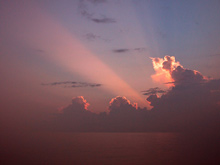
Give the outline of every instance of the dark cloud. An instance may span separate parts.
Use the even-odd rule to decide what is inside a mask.
[[[73,113],[77,111],[87,111],[88,109],[89,103],[85,100],[83,96],[77,96],[79,97],[75,97],[72,99],[72,103],[66,107],[61,109],[61,112],[65,114]]]
[[[98,4],[107,2],[107,0],[88,0],[86,1],[90,2],[94,4]]]
[[[86,1],[80,1],[79,6],[79,10],[82,16],[86,18],[91,21],[95,22],[96,23],[116,23],[116,20],[112,18],[110,18],[106,16],[103,14],[98,14],[94,12],[92,12],[89,10],[90,4],[87,3],[89,2],[95,5],[99,5],[98,4],[107,2],[108,1],[100,0],[88,0]]]
[[[164,94],[160,97],[154,94],[150,95],[147,99],[153,107],[152,111],[157,113],[158,116],[164,116],[160,118],[163,120],[167,126],[167,128],[171,128],[173,123],[177,129],[181,130],[194,129],[196,128],[201,130],[202,126],[204,130],[208,128],[208,129],[212,129],[220,126],[219,120],[220,114],[220,107],[219,103],[220,99],[220,80],[210,80],[204,83],[195,85],[190,83],[186,85],[187,84],[175,84],[168,92]],[[201,127],[198,128],[199,124]]]
[[[141,48],[127,49],[117,49],[111,50],[115,53],[124,53],[133,51],[142,52],[146,50],[147,49],[143,48],[139,47]]]
[[[124,53],[129,51],[131,49],[116,49],[112,51],[115,53]]]
[[[154,87],[156,88],[151,88],[145,91],[141,91],[143,92],[143,95],[148,95],[160,93],[161,95],[161,93],[165,93],[166,91],[159,88],[160,87]]]
[[[115,110],[116,112],[126,110],[124,111],[135,110],[137,109],[137,104],[133,103],[135,104],[131,104],[129,100],[125,97],[118,96],[114,98],[110,101],[109,105],[110,103],[109,107],[110,113],[114,113]]]
[[[97,118],[97,114],[93,113],[92,112],[88,110],[89,103],[85,100],[83,96],[73,97],[71,104],[67,105],[69,106],[64,107],[59,110],[59,113],[55,114],[55,116],[52,122],[51,121],[51,125],[48,125],[50,129],[58,130],[63,131],[83,131],[94,130],[93,127],[97,127],[96,122]]]
[[[66,88],[70,88],[85,87],[99,87],[103,85],[101,84],[94,83],[80,82],[69,81],[65,81],[63,82],[59,82],[47,83],[43,83],[40,85],[51,86],[56,86],[61,85]]]
[[[112,99],[109,103],[109,113],[103,112],[99,114],[94,113],[88,110],[89,103],[85,100],[83,96],[80,96],[73,98],[71,104],[63,108],[57,113],[55,115],[54,119],[48,125],[48,129],[58,130],[63,131],[90,131],[88,132],[104,131],[104,132],[108,131],[112,132],[113,131],[146,131],[149,127],[146,123],[148,120],[147,114],[150,112],[145,108],[139,108],[136,103],[132,103],[125,97],[118,96]]]
[[[104,17],[102,18],[91,18],[92,21],[98,23],[115,23],[116,22],[115,19],[111,18]]]
[[[172,77],[175,83],[181,84],[185,83],[183,84],[190,83],[201,83],[205,81],[206,81],[205,77],[200,73],[197,71],[186,69],[181,66],[178,66],[178,67],[174,69],[171,73],[171,77]]]
[[[216,128],[216,126],[220,124],[218,119],[216,119],[220,117],[220,107],[219,103],[220,99],[220,80],[209,79],[204,76],[199,72],[195,70],[186,69],[177,62],[176,63],[174,57],[167,56],[163,59],[157,58],[153,58],[153,63],[158,70],[158,66],[162,66],[157,73],[162,73],[163,69],[164,70],[168,71],[164,73],[173,81],[168,83],[173,85],[165,94],[164,92],[160,98],[154,93],[154,89],[152,93],[147,99],[153,107],[152,111],[159,115],[164,116],[160,118],[170,129],[174,123],[176,128],[180,130],[195,129],[200,123],[204,128]]]

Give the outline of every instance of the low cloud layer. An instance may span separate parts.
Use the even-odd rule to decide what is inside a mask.
[[[67,88],[72,88],[87,87],[98,87],[102,86],[102,84],[92,83],[83,82],[67,81],[62,81],[64,82],[59,82],[47,83],[43,83],[40,85],[47,86],[61,86]]]
[[[172,86],[167,90],[163,90],[157,87],[142,91],[143,94],[147,96],[146,101],[148,101],[153,108],[151,110],[147,110],[147,108],[140,108],[136,103],[132,103],[125,96],[118,96],[110,100],[109,103],[108,111],[98,114],[94,113],[87,108],[89,104],[82,96],[73,98],[72,103],[68,106],[62,109],[56,116],[51,125],[50,129],[69,131],[89,131],[120,132],[161,131],[204,131],[215,132],[220,129],[220,79],[215,79],[207,78],[197,71],[184,68],[180,63],[175,61],[175,57],[165,56],[164,59],[158,58],[152,58],[153,65],[156,72],[156,77],[162,76],[158,73],[161,73]],[[52,83],[49,85],[68,84],[76,82],[58,82]]]

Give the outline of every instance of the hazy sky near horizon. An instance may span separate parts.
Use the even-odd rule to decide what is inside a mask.
[[[201,72],[205,76],[219,79],[220,64],[220,1],[216,0],[207,1],[203,0],[178,1],[172,0],[165,1],[161,0],[152,1],[148,0],[75,0],[46,0],[28,0],[12,1],[0,0],[0,43],[1,95],[2,109],[7,109],[7,113],[2,111],[4,115],[14,110],[27,112],[34,115],[40,111],[45,112],[56,112],[60,107],[68,105],[73,97],[82,96],[90,103],[89,110],[96,112],[106,111],[110,100],[117,96],[126,96],[132,103],[137,102],[140,107],[149,107],[146,96],[140,92],[153,87],[168,88],[165,84],[153,81],[151,77],[155,72],[150,57],[158,57],[162,58],[166,55],[174,56],[184,67]]]

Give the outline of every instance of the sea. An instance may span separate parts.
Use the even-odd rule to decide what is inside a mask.
[[[121,133],[117,132],[111,133],[82,133],[60,132],[33,132],[26,134],[21,134],[17,137],[9,136],[1,145],[0,158],[1,164],[24,164],[55,165],[53,164],[63,165],[67,164],[74,165],[183,165],[197,165],[206,164],[215,165],[220,164],[219,145],[219,138],[214,136],[210,136],[194,134],[171,133],[167,132],[139,133]]]

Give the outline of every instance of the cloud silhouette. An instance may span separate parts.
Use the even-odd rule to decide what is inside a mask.
[[[79,97],[75,97],[72,99],[72,103],[66,107],[62,109],[61,108],[61,112],[65,114],[66,113],[71,113],[77,111],[83,111],[88,110],[89,103],[85,100],[83,96],[77,96]]]
[[[220,79],[209,79],[204,76],[199,72],[194,70],[187,69],[180,65],[179,62],[175,62],[175,57],[165,56],[165,59],[157,58],[152,58],[153,64],[156,72],[164,74],[165,73],[168,79],[172,81],[172,87],[165,93],[163,93],[161,97],[158,97],[154,91],[152,93],[147,99],[153,107],[152,111],[156,111],[157,115],[163,115],[163,119],[161,119],[169,125],[175,124],[179,129],[186,129],[188,126],[188,129],[198,126],[198,122],[205,128],[210,126],[214,127],[218,127],[219,123],[220,112],[219,110],[220,108],[219,104],[220,98]],[[216,126],[213,125],[214,122]]]
[[[180,131],[184,132],[184,131],[217,133],[215,131],[220,129],[220,79],[208,79],[197,71],[186,69],[177,62],[175,62],[175,57],[167,57],[163,59],[159,58],[153,58],[153,63],[157,73],[161,71],[169,75],[171,80],[175,82],[167,91],[163,90],[158,87],[152,88],[142,92],[149,97],[145,98],[153,108],[151,110],[147,110],[147,108],[140,108],[136,103],[132,103],[125,96],[118,96],[110,100],[109,104],[108,111],[98,114],[92,112],[88,110],[88,102],[81,96],[73,98],[71,104],[63,108],[60,112],[55,115],[56,116],[51,125],[50,129],[66,131],[74,131],[78,132],[85,131],[94,132],[98,131],[111,132],[138,132],[142,131],[146,132],[159,131],[157,132],[166,131]]]
[[[131,102],[125,97],[118,96],[114,98],[110,101],[109,105],[110,103],[109,107],[110,113],[114,112],[115,111],[123,111],[123,110],[127,111],[132,110],[136,110],[137,108],[137,103],[131,104]]]
[[[88,110],[89,103],[85,100],[83,96],[73,97],[71,104],[70,104],[67,106],[60,109],[59,108],[59,113],[55,114],[55,116],[54,118],[49,125],[49,129],[63,131],[75,131],[79,132],[84,131],[92,131],[97,129],[98,127],[96,123],[97,123],[97,114],[94,113]]]
[[[200,72],[193,70],[186,69],[181,66],[178,66],[178,67],[174,69],[171,73],[171,76],[175,83],[181,84],[185,83],[183,84],[190,83],[202,83],[206,81],[207,79],[207,78],[203,76]]]
[[[71,88],[86,87],[98,87],[102,86],[102,84],[92,83],[83,82],[67,81],[62,81],[64,82],[59,82],[47,83],[43,83],[40,85],[47,86],[57,86],[61,85],[66,88]]]

